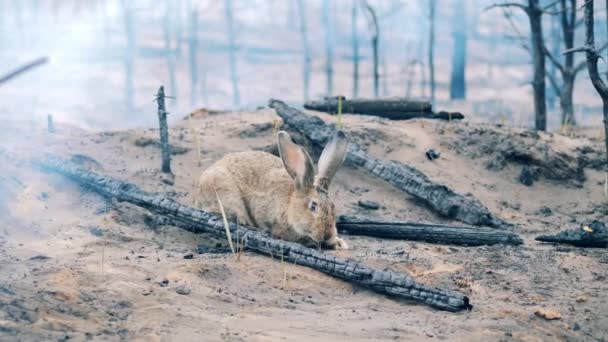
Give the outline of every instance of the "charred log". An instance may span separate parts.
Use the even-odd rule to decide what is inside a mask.
[[[423,113],[432,114],[432,108],[430,103],[425,101],[414,101],[403,98],[390,98],[386,99],[344,99],[342,102],[342,113],[375,115],[380,116],[384,113],[394,113],[395,116],[399,113]],[[330,113],[338,113],[338,97],[327,97],[320,101],[309,101],[304,104],[304,108],[308,109]]]
[[[336,223],[338,230],[342,233],[371,236],[382,238],[399,239],[417,241],[422,241],[432,243],[470,246],[493,245],[497,244],[516,245],[521,245],[524,241],[516,234],[501,230],[473,227],[450,226],[433,224],[408,222],[392,220],[376,220],[364,217],[340,216]]]
[[[350,143],[346,158],[346,162],[364,169],[416,198],[444,217],[455,219],[469,224],[499,227],[507,224],[496,217],[475,198],[462,196],[445,186],[434,182],[421,172],[414,168],[396,161],[385,161],[373,158],[355,144]],[[278,100],[272,99],[268,102],[270,107],[274,108],[285,124],[306,136],[310,142],[318,147],[324,146],[332,135],[335,129],[334,125],[329,125],[319,118],[308,115]]]
[[[565,230],[553,235],[542,235],[535,238],[537,241],[553,243],[570,244],[579,247],[599,247],[608,248],[608,227],[599,221],[593,221],[588,224],[583,224],[578,228]]]
[[[306,266],[341,279],[366,287],[378,292],[425,304],[440,309],[454,312],[472,308],[467,297],[459,293],[431,287],[418,283],[410,276],[388,270],[380,270],[369,268],[355,261],[342,259],[330,254],[295,243],[275,239],[264,233],[230,223],[231,236],[234,241],[242,241],[244,248],[266,255],[282,255],[284,260]],[[135,204],[152,212],[182,223],[181,227],[185,227],[191,232],[203,232],[225,237],[225,229],[221,218],[200,210],[183,205],[160,194],[145,192],[133,184],[117,180],[80,168],[72,163],[53,156],[46,156],[33,162],[45,170],[58,173],[104,196]]]

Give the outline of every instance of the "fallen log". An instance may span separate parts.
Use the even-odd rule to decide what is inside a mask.
[[[374,115],[382,113],[412,112],[413,113],[432,113],[432,107],[430,102],[409,100],[404,98],[389,98],[385,99],[343,99],[341,104],[342,108],[342,113],[363,114],[367,114]],[[320,101],[309,101],[304,104],[304,108],[311,110],[321,111],[331,113],[337,113],[338,109],[338,97],[327,97]]]
[[[450,112],[442,111],[437,113],[433,112],[402,112],[385,111],[381,112],[356,113],[354,114],[367,115],[374,116],[384,118],[391,120],[409,120],[418,118],[427,119],[437,119],[450,121],[453,120],[459,120],[464,119],[464,115],[459,112]],[[323,111],[335,116],[338,113],[331,111]],[[345,114],[350,114],[346,113],[342,112]]]
[[[445,217],[458,220],[473,225],[485,225],[495,227],[502,227],[507,224],[495,216],[475,198],[458,194],[446,186],[434,182],[421,172],[414,168],[397,161],[383,161],[372,157],[354,143],[349,143],[346,162],[364,169],[424,203],[441,215]],[[278,100],[272,99],[268,102],[270,107],[274,108],[285,124],[304,135],[318,148],[325,145],[333,134],[336,126],[327,124],[318,117],[308,115]]]
[[[363,286],[378,292],[425,304],[443,310],[455,312],[465,309],[471,309],[469,298],[459,293],[427,286],[416,282],[411,276],[387,270],[380,270],[367,267],[356,261],[339,258],[331,254],[306,247],[300,244],[275,239],[264,233],[230,223],[230,229],[233,242],[240,241],[245,248],[266,255],[282,255],[284,260],[306,266],[341,279]],[[183,205],[160,194],[143,191],[133,184],[117,180],[83,169],[68,161],[52,156],[48,156],[32,161],[44,170],[58,173],[104,196],[135,204],[152,212],[183,223],[191,232],[204,232],[226,237],[226,232],[221,218],[203,211]]]
[[[580,247],[593,247],[608,248],[608,227],[599,221],[593,221],[588,224],[583,224],[578,228],[565,230],[553,235],[542,235],[535,238],[535,240],[543,242],[554,243],[568,244]]]
[[[422,241],[432,243],[470,246],[493,245],[497,244],[514,245],[520,245],[524,242],[517,234],[501,230],[473,227],[450,226],[433,224],[408,222],[393,220],[374,220],[370,218],[350,216],[339,216],[336,225],[339,232],[354,235],[363,235],[384,238],[399,239],[417,241]]]

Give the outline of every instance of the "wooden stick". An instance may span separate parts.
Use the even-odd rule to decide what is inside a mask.
[[[169,143],[167,119],[167,113],[165,109],[165,98],[164,87],[160,86],[156,97],[158,105],[159,131],[160,129],[160,140],[162,159],[161,170],[165,173],[171,173],[171,169],[170,165],[171,155],[170,147]]]

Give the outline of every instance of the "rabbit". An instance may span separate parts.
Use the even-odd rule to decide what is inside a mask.
[[[293,141],[287,132],[281,131],[276,134],[280,158],[266,152],[258,151],[239,152],[226,155],[203,172],[196,185],[198,193],[195,205],[199,208],[215,214],[221,213],[217,199],[219,196],[228,219],[271,234],[275,238],[302,243],[309,246],[321,246],[334,249],[348,249],[348,244],[337,236],[335,207],[329,196],[329,184],[346,157],[348,143],[345,134],[338,130],[324,149],[319,159],[316,177],[313,162],[308,153]]]

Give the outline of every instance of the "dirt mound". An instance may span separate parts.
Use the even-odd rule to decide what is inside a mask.
[[[441,136],[441,145],[449,148],[474,160],[482,160],[487,170],[500,171],[510,164],[521,166],[526,179],[538,179],[539,177],[578,187],[586,180],[584,171],[585,167],[598,168],[599,152],[587,141],[575,141],[569,138],[555,134],[523,129],[485,125],[472,125],[466,123],[462,124],[443,125],[437,126],[437,131]]]

